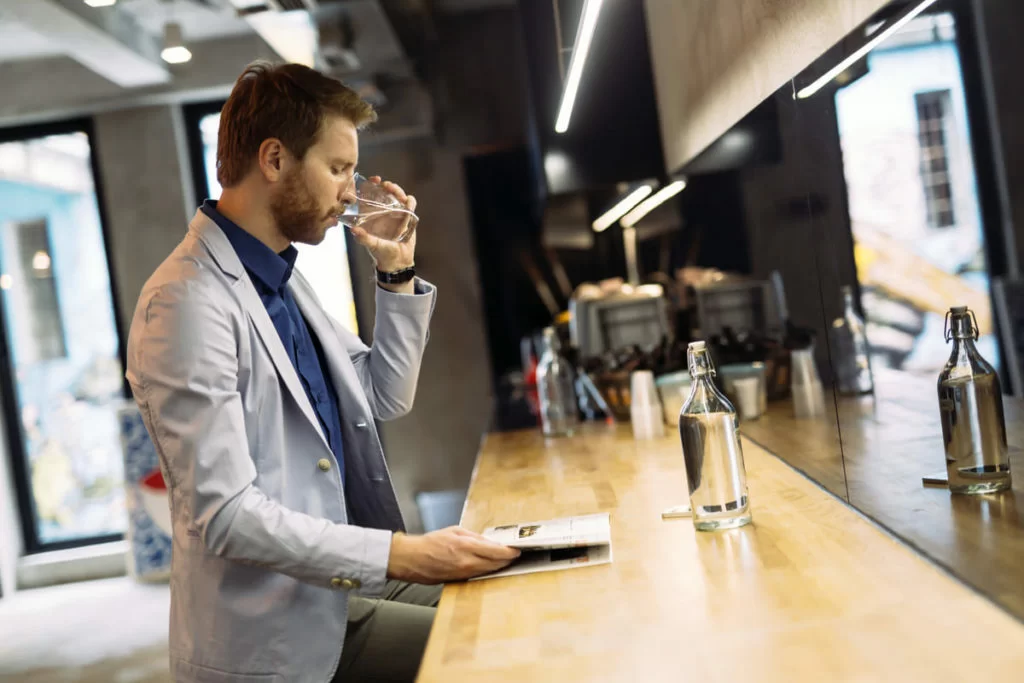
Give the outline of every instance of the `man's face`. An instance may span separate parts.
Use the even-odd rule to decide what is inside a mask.
[[[323,240],[328,229],[334,226],[347,205],[356,202],[354,176],[358,155],[358,137],[354,124],[343,117],[329,116],[325,121],[318,139],[300,162],[290,156],[282,168],[282,176],[270,199],[270,209],[279,230],[290,241],[316,245]]]

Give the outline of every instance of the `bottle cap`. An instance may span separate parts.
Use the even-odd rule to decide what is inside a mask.
[[[950,313],[954,315],[962,315],[968,312],[968,306],[957,306],[950,308]]]
[[[688,344],[688,348],[693,351],[701,351],[705,350],[706,346],[706,341],[695,341]]]

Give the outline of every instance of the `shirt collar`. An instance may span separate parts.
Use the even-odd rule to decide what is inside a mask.
[[[279,291],[286,285],[291,276],[298,253],[295,247],[291,245],[279,254],[275,252],[254,236],[220,213],[217,209],[217,201],[206,199],[200,210],[219,226],[233,247],[246,270],[272,291]]]

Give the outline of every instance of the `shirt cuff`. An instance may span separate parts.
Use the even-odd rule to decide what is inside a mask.
[[[422,296],[431,294],[434,290],[433,286],[418,277],[414,279],[414,293],[410,295],[402,293],[394,292],[383,287],[381,283],[377,283],[377,289],[393,296]]]

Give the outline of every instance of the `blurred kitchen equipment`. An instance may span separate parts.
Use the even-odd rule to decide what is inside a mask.
[[[631,374],[631,401],[630,405],[631,421],[634,437],[639,440],[653,439],[663,437],[665,433],[662,407],[658,396],[653,373],[648,370],[641,370]]]
[[[536,373],[543,433],[547,436],[568,436],[574,433],[578,425],[578,408],[574,385],[574,371],[572,365],[560,353],[561,345],[554,327],[547,327],[543,333],[544,347]]]
[[[977,322],[966,305],[949,309],[944,330],[945,340],[953,342],[953,350],[937,382],[949,487],[951,492],[972,494],[989,493],[1009,489],[1011,485],[1009,454],[1000,381],[992,366],[981,356],[975,345],[978,335]]]
[[[699,286],[695,290],[699,330],[697,335],[708,338],[721,334],[726,329],[747,332],[770,338],[781,339],[784,334],[783,318],[780,312],[775,286],[768,280],[731,279]]]
[[[651,284],[634,287],[624,284],[611,291],[600,289],[592,285],[578,287],[569,303],[570,319],[569,327],[571,344],[578,349],[581,359],[592,358],[606,352],[633,346],[648,347],[658,344],[662,339],[673,336],[669,322],[668,303],[661,285]]]
[[[717,372],[723,392],[739,410],[740,418],[745,420],[750,419],[756,419],[766,412],[767,406],[766,368],[763,362],[720,365]]]
[[[792,381],[791,388],[795,418],[811,418],[821,416],[825,414],[824,392],[820,377],[814,360],[813,347],[792,350]]]
[[[577,378],[577,390],[582,407],[584,400],[591,404],[604,415],[606,420],[614,421],[615,414],[605,399],[601,394],[591,377],[585,372],[579,370]]]
[[[620,421],[626,421],[631,419],[631,398],[630,371],[616,371],[602,372],[591,375],[594,384],[610,409],[612,417]]]
[[[749,523],[751,518],[743,458],[735,409],[714,383],[715,369],[703,341],[689,344],[689,371],[693,381],[691,392],[679,417],[679,427],[695,529],[702,531],[735,528]]]
[[[691,379],[688,371],[680,371],[657,377],[655,383],[662,401],[665,423],[671,425],[676,425],[683,405],[689,395],[691,386]]]

